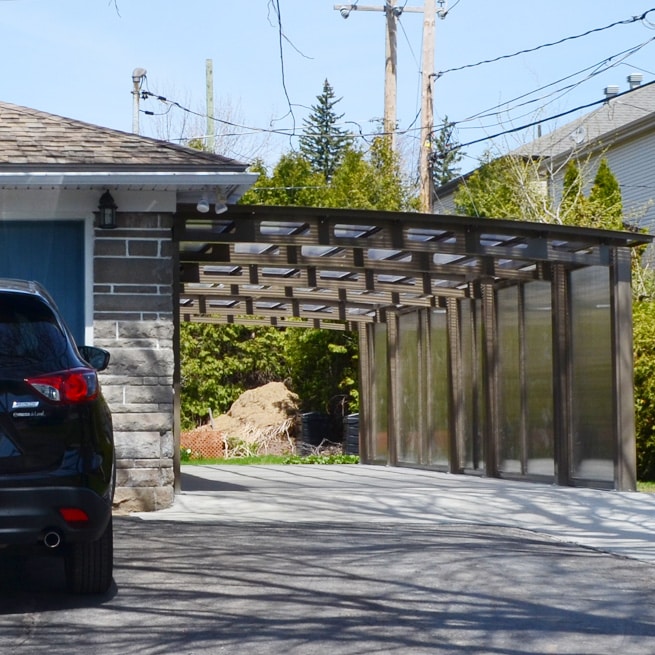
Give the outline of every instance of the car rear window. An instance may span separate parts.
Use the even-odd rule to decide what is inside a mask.
[[[14,367],[36,365],[41,369],[50,371],[67,368],[68,364],[69,349],[66,336],[61,330],[51,309],[39,299],[31,296],[16,294],[0,293],[0,367]]]

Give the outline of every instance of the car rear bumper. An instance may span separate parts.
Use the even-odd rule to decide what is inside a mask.
[[[43,543],[47,535],[51,537],[50,543],[57,541],[53,535],[59,536],[59,544],[86,542],[98,539],[105,529],[111,516],[111,506],[108,502],[89,489],[62,487],[31,487],[27,488],[0,488],[0,546],[29,546]],[[65,508],[80,510],[87,516],[88,520],[65,521],[60,511]]]

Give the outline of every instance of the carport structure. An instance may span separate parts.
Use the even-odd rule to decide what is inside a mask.
[[[652,241],[647,235],[491,219],[389,212],[294,207],[232,206],[224,214],[199,213],[195,205],[178,205],[174,233],[179,261],[179,321],[357,330],[360,344],[360,454],[363,463],[432,468],[444,471],[632,491],[636,484],[631,295],[631,247]]]

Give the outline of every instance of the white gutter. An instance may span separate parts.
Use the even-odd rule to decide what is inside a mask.
[[[54,188],[71,187],[80,188],[135,187],[143,190],[152,189],[163,189],[172,190],[222,186],[241,186],[247,189],[256,181],[258,175],[254,173],[223,171],[225,172],[208,171],[184,172],[172,171],[152,172],[140,171],[126,172],[104,171],[72,172],[50,171],[0,171],[0,188],[39,188],[50,187]]]

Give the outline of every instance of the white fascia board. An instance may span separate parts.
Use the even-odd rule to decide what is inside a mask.
[[[227,171],[223,172],[209,171],[171,171],[151,172],[137,171],[129,172],[99,171],[87,172],[73,171],[69,172],[55,171],[0,171],[0,188],[57,188],[98,189],[122,187],[143,190],[198,190],[223,186],[238,186],[248,188],[256,181],[258,175],[253,173]]]
[[[38,188],[22,187],[24,188],[0,189],[0,220],[21,219],[64,219],[92,217],[97,210],[102,189],[90,189]],[[176,191],[150,190],[141,191],[120,188],[111,192],[120,212],[154,212],[175,213],[177,206]]]

